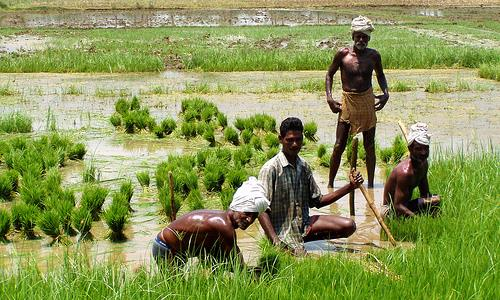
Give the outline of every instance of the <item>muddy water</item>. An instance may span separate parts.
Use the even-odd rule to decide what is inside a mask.
[[[271,94],[262,92],[270,82],[291,82],[297,84],[307,80],[324,78],[324,72],[181,73],[169,72],[161,74],[93,75],[67,74],[0,74],[0,86],[7,86],[17,91],[17,96],[0,96],[0,112],[23,111],[33,116],[35,132],[41,133],[46,130],[48,108],[54,116],[59,130],[73,134],[86,143],[88,151],[85,162],[93,161],[99,170],[103,185],[116,190],[121,178],[132,178],[135,188],[132,206],[136,210],[126,230],[127,242],[115,244],[105,240],[107,230],[103,222],[95,222],[92,230],[96,241],[89,243],[73,244],[68,250],[82,249],[87,253],[90,261],[120,260],[135,266],[149,262],[150,241],[166,223],[158,215],[158,207],[154,185],[146,192],[137,183],[134,173],[147,169],[153,176],[156,165],[172,153],[179,154],[195,150],[206,143],[200,139],[188,142],[173,138],[158,140],[147,134],[128,135],[115,132],[108,120],[114,109],[116,97],[96,97],[96,90],[107,90],[116,93],[139,94],[143,104],[149,106],[152,114],[159,120],[169,116],[176,117],[182,99],[188,95],[180,93],[187,83],[207,83],[212,87],[222,84],[245,88],[242,93],[199,95],[216,103],[221,110],[228,115],[230,123],[237,117],[263,112],[272,114],[278,121],[293,114],[307,121],[314,120],[318,125],[319,143],[333,144],[336,120],[325,104],[323,93],[303,93]],[[380,145],[387,146],[399,131],[396,121],[400,119],[408,123],[418,120],[428,122],[433,134],[433,148],[462,148],[466,153],[490,142],[498,147],[500,123],[499,113],[500,83],[477,78],[474,71],[461,70],[387,71],[389,84],[396,80],[410,82],[416,87],[415,91],[391,94],[390,102],[378,115],[377,139]],[[387,246],[380,238],[380,229],[362,195],[357,191],[355,219],[358,231],[350,238],[333,241],[338,249],[355,250]],[[48,247],[49,238],[25,242],[16,235],[12,235],[13,242],[0,245],[0,265],[10,265],[11,257],[35,256],[41,267],[47,266],[48,257],[56,256],[53,261],[58,263],[66,250],[64,246]],[[257,241],[263,236],[255,223],[246,232],[238,231],[239,244],[246,260],[254,264],[258,255]],[[469,82],[473,91],[432,94],[423,91],[429,80],[440,80],[452,85],[459,81]],[[80,184],[84,163],[73,162],[62,169],[65,185],[76,186]],[[347,196],[336,203],[320,210],[313,210],[314,214],[335,214],[349,216]],[[383,170],[377,169],[375,188],[371,191],[377,203],[381,203]],[[314,174],[322,191],[326,192],[327,168],[316,168]],[[143,93],[159,85],[169,90],[167,94],[155,95]],[[340,186],[346,182],[346,170],[341,170],[334,186]],[[76,87],[80,94],[70,95],[66,92],[69,86]],[[338,88],[333,94],[339,95]]]

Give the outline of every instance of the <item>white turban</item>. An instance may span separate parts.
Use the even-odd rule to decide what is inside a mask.
[[[431,135],[428,132],[428,128],[427,124],[423,123],[416,123],[410,127],[410,131],[408,137],[408,145],[411,145],[413,141],[415,141],[420,144],[425,145],[430,145],[430,139]]]
[[[266,197],[264,188],[262,184],[254,177],[250,177],[247,181],[245,181],[239,189],[235,193],[232,201],[229,207],[232,211],[247,212],[256,212],[260,213],[264,211],[268,208],[270,203]]]
[[[351,31],[352,33],[357,32],[361,32],[369,36],[371,35],[371,33],[374,29],[374,27],[371,20],[366,17],[362,16],[358,16],[358,17],[352,20],[351,27]]]

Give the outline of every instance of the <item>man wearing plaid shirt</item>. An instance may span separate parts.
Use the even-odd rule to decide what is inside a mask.
[[[291,117],[284,120],[280,126],[279,140],[282,145],[282,151],[265,163],[259,174],[259,179],[265,188],[267,197],[270,202],[269,208],[259,216],[259,221],[267,237],[276,245],[291,250],[296,254],[304,254],[304,248],[303,243],[308,241],[346,237],[350,236],[355,230],[356,226],[353,220],[339,216],[325,215],[317,215],[309,216],[309,207],[319,208],[333,203],[362,184],[363,179],[359,172],[352,171],[350,175],[350,183],[339,189],[323,196],[313,177],[309,165],[298,155],[303,143],[303,126],[301,120],[297,118]]]

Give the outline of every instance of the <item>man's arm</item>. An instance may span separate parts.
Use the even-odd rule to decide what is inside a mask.
[[[357,188],[363,183],[363,179],[361,175],[358,171],[352,170],[349,175],[350,183],[337,190],[322,196],[316,208],[320,208],[333,203],[347,194]]]
[[[345,55],[345,51],[349,49],[345,48],[338,51],[334,57],[332,62],[327,72],[325,80],[325,85],[327,102],[329,106],[333,113],[337,113],[341,111],[341,104],[338,102],[333,100],[332,93],[333,77],[340,67],[342,59]]]
[[[281,241],[277,235],[271,222],[269,215],[267,211],[265,211],[260,214],[258,218],[260,224],[263,229],[265,234],[269,240],[274,244],[272,245],[280,245]]]
[[[383,95],[379,95],[375,97],[379,100],[375,103],[375,110],[378,111],[382,109],[388,101],[389,97],[388,87],[384,72],[383,71],[382,63],[380,54],[377,52],[375,52],[374,61],[375,59],[374,65],[374,69],[376,73],[377,79],[379,86],[383,93]]]
[[[264,166],[259,173],[259,179],[264,187],[267,199],[271,202],[273,201],[273,197],[274,189],[276,178],[276,170],[273,168]],[[260,224],[263,229],[265,234],[270,241],[275,245],[279,245],[281,242],[275,231],[270,219],[269,213],[270,209],[268,209],[260,214],[258,218]]]

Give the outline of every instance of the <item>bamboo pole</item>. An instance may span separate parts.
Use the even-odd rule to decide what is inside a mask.
[[[352,141],[352,149],[350,163],[351,170],[356,169],[357,165],[357,161],[358,143],[358,138],[354,137]],[[350,215],[353,216],[355,215],[355,192],[351,191],[349,195],[349,205]]]
[[[170,220],[171,222],[175,221],[176,217],[175,199],[174,190],[174,184],[173,175],[171,171],[168,172],[169,182],[170,200],[171,207],[171,211]]]
[[[408,143],[407,134],[406,126],[404,124],[400,119],[398,122],[398,124],[400,129],[406,142],[407,143]]]

